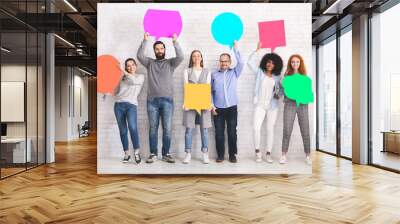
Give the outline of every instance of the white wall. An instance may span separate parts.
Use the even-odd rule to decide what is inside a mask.
[[[182,122],[183,89],[182,84],[183,71],[188,65],[188,58],[191,51],[198,48],[202,51],[206,68],[216,69],[219,55],[224,52],[229,52],[228,47],[219,45],[213,38],[210,32],[212,20],[217,14],[227,11],[234,12],[240,16],[244,24],[244,34],[239,43],[239,49],[245,60],[255,48],[258,41],[258,21],[276,20],[285,19],[287,47],[277,47],[276,52],[282,56],[285,66],[290,55],[296,53],[303,55],[308,69],[312,74],[311,27],[311,4],[216,4],[186,4],[98,4],[98,55],[110,54],[117,58],[121,63],[128,57],[136,57],[137,50],[143,38],[143,32],[142,20],[147,8],[180,10],[183,22],[183,30],[178,40],[184,52],[185,60],[176,70],[174,74],[174,92],[175,110],[173,122],[173,134],[171,152],[183,157],[184,149],[184,129]],[[254,150],[252,129],[253,109],[252,101],[255,76],[246,66],[238,82],[238,88],[237,92],[239,97],[238,112],[238,151],[239,157],[254,156]],[[112,96],[104,96],[98,93],[98,157],[120,157],[122,153],[122,146],[120,142],[118,129],[113,111],[114,100]],[[148,155],[148,124],[146,108],[146,94],[147,86],[146,84],[139,98],[138,118],[141,148],[144,155]],[[296,119],[289,150],[290,155],[303,155],[303,146],[298,124]],[[280,154],[282,137],[282,117],[283,105],[281,105],[279,117],[276,126],[273,153]],[[209,147],[211,156],[215,157],[214,129],[211,127],[209,134]],[[166,44],[166,58],[174,56],[171,40],[161,38]],[[194,133],[193,152],[198,153],[200,147],[199,130]],[[310,134],[314,133],[314,104],[310,105]],[[147,55],[154,55],[150,46],[146,51]],[[146,73],[145,69],[140,65],[138,73]],[[260,60],[262,55],[270,50],[265,50],[257,56]],[[161,150],[161,138],[159,138],[159,153]],[[312,135],[312,145],[314,145],[314,135]],[[265,137],[265,128],[262,133]],[[264,138],[261,144],[265,145]],[[161,137],[161,125],[159,131]]]
[[[75,68],[69,67],[56,67],[55,87],[55,124],[56,126],[55,141],[69,141],[78,138],[78,130],[77,128],[78,124],[84,125],[82,124],[88,120],[88,78],[84,76],[80,71]],[[75,105],[80,103],[75,101],[80,99],[75,97],[77,93],[75,89],[81,90],[81,97],[82,113],[81,115]]]

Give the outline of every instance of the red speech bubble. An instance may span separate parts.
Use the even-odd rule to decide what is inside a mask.
[[[271,52],[274,52],[275,48],[281,46],[286,46],[286,40],[285,33],[284,20],[274,20],[276,21],[272,21],[258,22],[259,34],[259,40],[261,43],[261,47],[264,48],[271,48]]]
[[[118,84],[121,74],[120,64],[118,60],[112,56],[110,55],[102,55],[97,57],[97,91],[98,93],[102,93],[104,94],[109,93],[113,94],[113,90]]]

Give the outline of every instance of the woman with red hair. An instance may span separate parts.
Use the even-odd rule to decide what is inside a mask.
[[[287,162],[286,154],[287,155],[290,139],[293,128],[295,118],[297,113],[298,120],[303,141],[304,149],[306,156],[306,163],[311,165],[310,150],[310,136],[309,123],[308,102],[312,102],[313,97],[311,87],[311,80],[307,76],[306,68],[302,56],[295,54],[290,57],[288,61],[287,68],[284,79],[282,81],[285,97],[284,101],[283,126],[282,155],[279,163],[284,164]],[[305,81],[306,85],[286,85],[290,79],[295,77],[296,75],[296,80],[301,80]],[[294,96],[299,96],[301,95],[306,95],[310,96],[311,100],[303,102],[296,102]],[[305,94],[303,93],[308,92]]]

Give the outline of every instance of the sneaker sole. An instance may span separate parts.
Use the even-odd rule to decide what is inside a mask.
[[[165,159],[162,159],[162,161],[169,163],[175,163],[175,161],[169,161]]]

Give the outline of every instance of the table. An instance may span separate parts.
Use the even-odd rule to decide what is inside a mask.
[[[5,139],[1,139],[2,150],[2,154],[11,149],[9,148],[11,145],[12,157],[12,163],[20,163],[31,162],[31,145],[32,143],[30,138],[28,138],[25,142],[25,138],[7,138]],[[25,147],[26,141],[28,143],[26,149],[26,154],[25,151]]]
[[[380,133],[383,133],[383,151],[381,152],[390,152],[398,154],[400,154],[400,131],[384,131]]]

